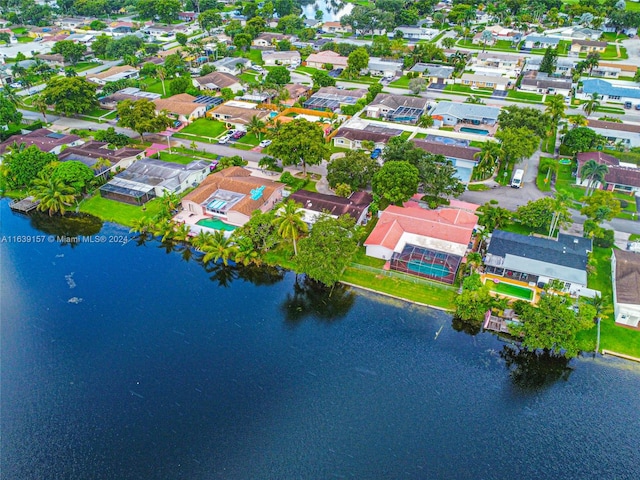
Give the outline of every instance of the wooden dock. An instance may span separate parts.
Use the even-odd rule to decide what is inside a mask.
[[[38,207],[40,200],[35,200],[33,196],[30,196],[20,200],[16,200],[12,201],[9,205],[12,211],[16,211],[22,213],[28,213],[32,211]]]

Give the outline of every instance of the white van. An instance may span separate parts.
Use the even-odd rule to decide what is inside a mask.
[[[524,170],[520,169],[517,169],[514,174],[511,181],[511,187],[514,188],[521,188],[523,182]]]

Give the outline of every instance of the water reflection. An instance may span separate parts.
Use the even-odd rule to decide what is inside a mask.
[[[293,287],[293,292],[287,293],[286,297],[280,308],[288,325],[296,326],[308,316],[312,316],[318,319],[331,322],[343,318],[349,311],[355,302],[355,293],[347,286],[338,283],[332,287],[328,287],[311,279],[305,275],[297,275]]]
[[[56,238],[56,242],[62,245],[74,247],[82,243],[79,239],[84,236],[92,236],[98,234],[101,230],[103,226],[103,221],[95,216],[83,213],[69,213],[64,216],[50,216],[46,213],[37,211],[29,215],[30,222],[32,227],[48,235],[52,235]]]
[[[316,1],[300,2],[303,15],[305,18],[314,19],[316,15],[316,11],[320,10],[323,13],[322,22],[333,21],[338,21],[345,15],[350,14],[355,5],[351,3],[344,3],[340,1],[330,0],[332,1]]]
[[[454,316],[452,320],[452,328],[457,331],[462,332],[474,336],[481,332],[481,323],[476,322],[476,323],[466,321],[456,316]]]
[[[501,358],[505,359],[505,364],[515,385],[526,390],[537,390],[543,387],[547,387],[559,380],[567,381],[573,369],[569,365],[569,361],[567,358],[554,355],[546,351],[536,351],[534,352],[520,349],[513,345],[505,345],[500,353]]]

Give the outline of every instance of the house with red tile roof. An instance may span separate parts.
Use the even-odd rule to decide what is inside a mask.
[[[469,247],[473,232],[479,218],[467,208],[462,209],[445,207],[434,210],[426,209],[419,202],[411,201],[401,207],[393,205],[380,212],[378,222],[364,244],[368,256],[387,260],[389,269],[453,284],[457,270]]]

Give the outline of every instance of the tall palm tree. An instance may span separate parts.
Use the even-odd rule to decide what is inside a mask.
[[[96,173],[100,172],[104,172],[112,166],[112,162],[109,160],[105,158],[101,157],[99,157],[96,161],[92,168]]]
[[[247,125],[247,132],[256,136],[257,136],[259,141],[261,140],[261,135],[264,131],[266,126],[264,122],[255,115],[253,115],[250,120],[250,121]]]
[[[588,117],[600,106],[600,102],[598,101],[599,97],[599,93],[595,92],[590,96],[592,97],[583,104],[583,108]]]
[[[428,128],[432,127],[434,123],[434,118],[427,114],[425,115],[421,115],[418,121],[417,125],[422,128]]]
[[[203,247],[205,254],[202,260],[204,264],[205,264],[212,260],[216,262],[221,259],[225,266],[228,265],[228,261],[234,256],[236,249],[230,239],[225,236],[223,231],[217,230],[212,236],[210,242]]]
[[[554,199],[553,214],[551,224],[550,223],[549,237],[552,237],[556,229],[565,225],[572,220],[569,211],[569,207],[571,206],[573,197],[568,193],[564,191],[558,191]]]
[[[167,73],[164,67],[160,66],[156,68],[155,77],[161,81],[163,93],[163,97],[166,97],[165,78],[166,80],[167,74]]]
[[[572,128],[580,127],[588,125],[588,121],[586,117],[582,115],[569,115],[571,116],[567,116],[568,123],[569,122],[572,126]]]
[[[47,123],[47,120],[46,113],[49,107],[43,95],[38,95],[33,98],[32,103],[33,107],[35,107],[43,116],[44,122]]]
[[[599,163],[592,159],[584,163],[580,170],[580,176],[582,180],[587,179],[588,181],[585,196],[590,196],[595,189],[595,187],[598,182],[602,183],[609,170],[607,165]]]
[[[599,350],[599,338],[600,340],[599,331],[600,323],[603,316],[608,316],[613,313],[613,309],[609,302],[603,298],[600,294],[596,294],[596,296],[592,298],[587,298],[584,300],[587,304],[592,306],[595,310],[595,317],[594,319],[598,326],[598,333],[596,347],[595,351],[598,352]]]
[[[555,94],[557,95],[547,96],[545,103],[546,107],[545,112],[548,113],[552,120],[553,124],[557,127],[559,120],[565,116],[566,105],[564,99],[563,95]]]
[[[191,242],[196,250],[203,251],[203,250],[207,244],[211,243],[212,235],[209,231],[201,230],[196,236],[192,238]]]
[[[480,152],[476,153],[474,156],[479,159],[478,163],[474,169],[475,176],[479,179],[489,178],[494,172],[498,164],[498,160],[501,152],[501,146],[496,142],[487,141],[483,143]]]
[[[301,205],[292,200],[289,200],[283,204],[274,220],[274,225],[277,229],[279,236],[284,239],[291,238],[293,242],[294,251],[294,255],[297,255],[297,245],[296,241],[300,236],[302,234],[308,231],[307,225],[304,221],[302,215]]]
[[[31,192],[35,199],[39,200],[38,210],[43,211],[48,211],[50,216],[56,213],[65,214],[67,208],[73,204],[75,198],[74,189],[60,180],[57,180],[51,177],[47,178],[40,176],[33,181],[33,186]]]

